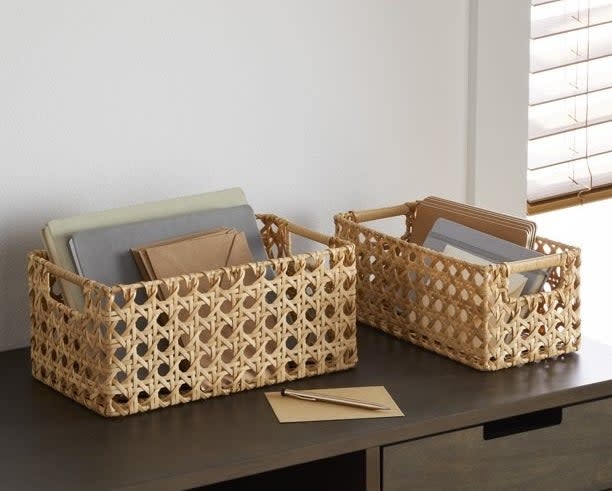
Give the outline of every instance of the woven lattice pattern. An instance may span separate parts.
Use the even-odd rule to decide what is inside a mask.
[[[35,250],[27,257],[32,334],[31,352],[33,376],[80,403],[105,416],[125,415],[349,368],[357,362],[355,286],[356,278],[354,247],[341,239],[331,238],[328,249],[292,257],[288,222],[271,215],[260,215],[264,244],[272,260],[169,279],[109,287],[67,272],[48,261],[44,252]],[[81,286],[85,300],[84,312],[78,312],[64,305],[52,292],[52,285],[58,276]]]
[[[480,266],[452,258],[410,242],[410,234],[417,203],[408,203],[400,207],[400,213],[383,212],[384,217],[405,214],[407,232],[399,239],[371,229],[358,222],[379,218],[375,210],[363,213],[364,219],[351,212],[336,215],[336,235],[355,243],[357,260],[357,315],[359,320],[395,336],[481,370],[494,370],[540,360],[578,350],[580,342],[579,293],[580,250],[539,237],[534,248],[547,255],[558,254],[558,265],[552,269],[542,292],[515,298],[508,297],[508,264]]]

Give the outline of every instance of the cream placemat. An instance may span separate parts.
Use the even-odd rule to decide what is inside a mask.
[[[369,386],[365,387],[356,387],[324,389],[299,390],[306,393],[311,392],[350,398],[381,404],[391,409],[385,410],[374,410],[343,405],[333,403],[306,401],[286,396],[282,396],[280,392],[265,392],[266,397],[280,423],[351,419],[399,417],[404,415],[384,386]]]

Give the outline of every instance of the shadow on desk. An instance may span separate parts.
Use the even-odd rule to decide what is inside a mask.
[[[190,491],[236,491],[260,489],[271,490],[289,489],[293,491],[311,491],[317,489],[338,489],[356,491],[365,490],[366,477],[365,472],[365,452],[355,452],[348,454],[285,468],[194,489]]]

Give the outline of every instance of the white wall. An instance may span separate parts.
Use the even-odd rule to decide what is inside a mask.
[[[467,200],[476,205],[523,217],[526,212],[526,175],[529,72],[530,0],[470,0],[469,94],[468,125],[468,179]]]
[[[168,1],[0,0],[0,209],[0,350],[28,344],[25,271],[25,252],[40,247],[39,230],[51,218],[241,185],[256,211],[272,211],[329,233],[334,212],[392,204],[433,194],[461,200],[467,199],[468,63],[469,0],[405,1],[389,0],[302,0]]]

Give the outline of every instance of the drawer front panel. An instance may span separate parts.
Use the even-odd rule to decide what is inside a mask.
[[[383,449],[383,490],[506,490],[601,490],[612,488],[612,398],[563,408],[562,413],[558,410],[544,411],[482,426],[388,446]]]

